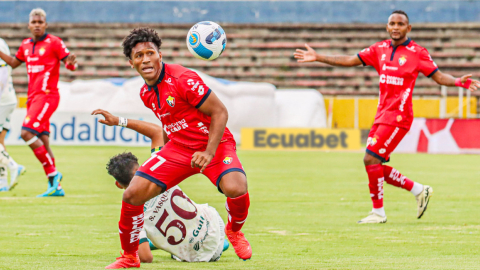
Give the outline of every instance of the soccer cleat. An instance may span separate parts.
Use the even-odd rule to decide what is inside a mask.
[[[426,185],[424,185],[423,191],[419,194],[416,197],[418,210],[417,213],[417,218],[420,219],[423,215],[427,208],[429,201],[433,194],[433,190],[430,186]]]
[[[6,186],[2,187],[0,187],[0,192],[5,192],[9,191],[9,188]]]
[[[368,216],[364,218],[357,222],[359,224],[370,224],[381,223],[385,223],[387,222],[387,218],[385,215],[384,217],[377,214],[373,212],[370,212]]]
[[[252,254],[252,250],[250,244],[241,231],[234,232],[231,230],[227,229],[228,224],[225,228],[225,233],[228,239],[232,245],[238,257],[244,261],[251,258]]]
[[[60,189],[56,188],[50,187],[43,193],[39,195],[36,196],[39,197],[61,197],[65,196],[65,193],[63,189],[61,187]]]
[[[229,247],[229,243],[227,239],[224,239],[224,243],[223,250],[222,252],[226,251]]]
[[[123,253],[123,255],[120,251],[121,257],[116,258],[116,262],[113,263],[104,268],[106,269],[114,269],[133,268],[140,268],[140,260],[138,256]]]
[[[25,174],[26,170],[24,166],[20,165],[16,165],[18,166],[12,168],[10,172],[11,173],[10,184],[10,190],[12,190],[18,183],[18,177],[21,175]]]

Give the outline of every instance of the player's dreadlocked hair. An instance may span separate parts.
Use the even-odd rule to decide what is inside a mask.
[[[138,161],[137,157],[130,152],[125,152],[112,157],[109,161],[106,166],[108,173],[112,176],[121,184],[125,186],[128,186],[133,177],[135,172],[133,170],[135,165],[138,165]]]
[[[400,14],[405,16],[406,17],[408,22],[409,22],[409,18],[406,12],[402,10],[396,10],[392,12],[391,15],[394,14]]]
[[[138,43],[145,42],[153,42],[159,51],[161,46],[162,42],[156,31],[152,29],[148,28],[134,28],[130,33],[123,41],[122,45],[124,54],[127,58],[131,59],[131,54],[132,50]]]

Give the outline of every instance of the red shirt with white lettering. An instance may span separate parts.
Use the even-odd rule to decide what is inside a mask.
[[[391,40],[387,40],[376,43],[361,51],[358,55],[364,66],[371,66],[375,68],[380,76],[379,85],[380,89],[379,102],[374,124],[386,124],[409,129],[413,121],[412,94],[419,71],[426,76],[431,77],[438,69],[427,50],[417,44],[409,38],[406,42],[395,47],[392,46]]]
[[[205,150],[208,142],[211,117],[201,112],[198,108],[203,104],[212,91],[205,84],[196,72],[179,65],[162,63],[162,70],[158,81],[156,85],[152,86],[145,84],[141,89],[140,96],[146,107],[150,108],[155,115],[162,123],[164,130],[171,141],[191,149]],[[235,143],[233,136],[226,127],[221,142],[231,141]]]
[[[29,99],[33,96],[39,94],[58,94],[58,86],[60,62],[70,54],[64,43],[60,38],[47,33],[38,40],[35,43],[32,38],[24,39],[16,54],[16,58],[20,61],[26,63],[29,81],[28,86],[28,95]]]

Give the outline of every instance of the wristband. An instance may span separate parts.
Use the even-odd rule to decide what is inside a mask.
[[[462,87],[462,88],[469,89],[470,86],[472,81],[469,77],[465,83],[463,83],[461,82],[461,78],[457,78],[456,80],[455,78],[455,86]]]
[[[120,117],[119,116],[119,121],[118,126],[127,127],[128,122],[127,119],[128,118]]]
[[[78,66],[77,64],[71,65],[73,64],[65,64],[66,69],[73,71],[75,71]]]

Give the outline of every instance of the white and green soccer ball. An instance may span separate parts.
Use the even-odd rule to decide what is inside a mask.
[[[196,24],[189,30],[186,40],[187,46],[190,52],[197,58],[204,60],[213,60],[219,57],[226,48],[227,40],[226,34],[222,27],[214,22],[208,21],[204,21]]]

